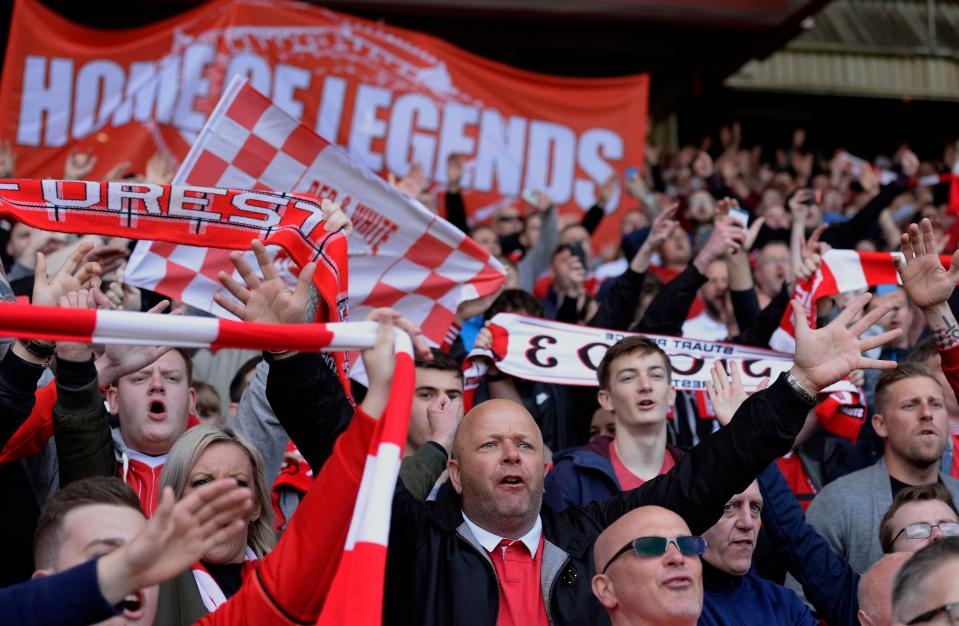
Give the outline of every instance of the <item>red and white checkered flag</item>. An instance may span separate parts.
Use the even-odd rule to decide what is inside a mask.
[[[386,306],[398,309],[406,318],[419,325],[430,340],[440,345],[461,302],[493,293],[506,277],[504,269],[488,252],[443,219],[395,189],[340,148],[326,141],[251,87],[245,79],[235,78],[223,95],[175,177],[175,183],[306,193],[337,200],[353,221],[354,231],[349,243],[350,272],[349,303],[352,313],[362,316],[373,308]],[[218,270],[232,271],[226,251],[140,241],[132,257],[125,277],[131,284],[151,289],[224,317],[230,315],[212,302],[212,295],[221,288],[215,279]]]

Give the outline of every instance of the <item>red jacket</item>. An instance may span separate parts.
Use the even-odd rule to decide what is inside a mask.
[[[939,352],[941,359],[941,364],[943,372],[954,393],[959,397],[959,346],[956,346]],[[959,435],[952,435],[951,442],[953,448],[952,459],[952,466],[949,468],[943,468],[950,476],[959,478]]]
[[[317,621],[340,561],[366,459],[376,422],[358,408],[348,428],[337,440],[332,455],[322,467],[275,549],[264,558],[252,576],[245,580],[240,590],[215,612],[209,614],[196,623],[202,626],[256,626],[312,624]]]

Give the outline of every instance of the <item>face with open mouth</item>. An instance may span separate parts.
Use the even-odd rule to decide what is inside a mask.
[[[542,501],[545,470],[544,448],[540,431],[525,408],[514,402],[506,400],[491,400],[476,406],[461,422],[454,446],[455,459],[448,465],[453,487],[461,494],[464,512],[477,524],[501,536],[513,536],[514,531],[522,531],[517,537],[528,531],[539,512]]]
[[[939,460],[947,443],[948,419],[941,387],[935,379],[922,375],[916,375],[877,387],[876,400],[877,413],[872,420],[877,433],[887,441],[886,454],[893,454],[908,463],[921,467],[927,467]]]
[[[146,522],[142,514],[131,507],[111,504],[92,504],[74,508],[67,513],[62,522],[61,541],[56,562],[48,573],[60,572],[118,548],[131,539],[142,529]],[[147,626],[153,623],[157,607],[158,587],[154,586],[131,592],[120,604],[121,614],[101,623],[110,626]]]
[[[675,544],[667,544],[666,553],[658,556],[640,556],[631,551],[614,560],[604,574],[594,577],[592,587],[594,594],[610,613],[615,624],[621,616],[622,623],[669,624],[693,624],[701,613],[703,598],[701,558],[697,556],[683,556]],[[646,506],[633,510],[617,520],[602,533],[594,546],[594,562],[598,573],[620,548],[638,537],[678,537],[690,535],[689,528],[681,518],[673,512],[656,506]]]
[[[190,386],[186,365],[181,354],[171,350],[152,364],[121,379],[116,387],[109,390],[107,395],[111,405],[117,410],[124,440],[133,449],[146,454],[165,454],[186,428],[188,414],[195,411],[195,392]]]
[[[763,501],[758,484],[755,480],[745,491],[735,496],[725,505],[723,515],[718,522],[703,535],[707,542],[707,548],[704,558],[709,564],[730,575],[744,576],[750,569],[761,523],[761,513]]]
[[[657,352],[642,353],[634,352],[616,357],[609,365],[608,389],[601,389],[597,396],[601,406],[614,414],[617,423],[629,426],[654,425],[665,424],[668,413],[675,401],[675,391],[670,383],[665,357]]]

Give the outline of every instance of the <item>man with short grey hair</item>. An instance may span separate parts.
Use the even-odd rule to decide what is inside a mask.
[[[894,623],[907,625],[933,623],[959,624],[959,538],[948,538],[932,544],[915,553],[909,561],[903,565],[894,579],[892,591],[892,606]]]

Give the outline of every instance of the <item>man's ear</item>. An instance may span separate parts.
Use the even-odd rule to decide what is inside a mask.
[[[861,626],[874,626],[874,622],[868,615],[865,611],[860,608],[857,614],[859,622]]]
[[[188,414],[193,415],[197,415],[197,410],[196,406],[197,398],[196,390],[191,386],[189,389],[189,407]]]
[[[106,387],[105,392],[105,399],[109,408],[109,412],[113,415],[118,415],[118,392],[116,384]]]
[[[459,463],[458,464],[458,459],[451,458],[448,462],[447,469],[449,477],[454,489],[458,494],[462,494],[462,488]]]
[[[612,609],[619,605],[616,597],[613,584],[610,578],[603,574],[597,574],[592,578],[591,585],[593,593],[605,609]]]
[[[669,394],[669,398],[668,402],[670,407],[674,407],[675,406],[677,391],[676,393],[676,388],[672,386],[672,385],[670,380]]]
[[[52,575],[57,573],[50,569],[38,569],[32,574],[31,579],[36,579]]]
[[[600,389],[597,393],[597,399],[600,405],[603,409],[608,411],[612,413],[615,413],[613,409],[611,399],[608,390],[604,389]]]
[[[879,413],[875,413],[872,418],[872,424],[875,431],[878,436],[884,439],[888,437],[888,431],[885,424],[885,420],[883,415]]]

